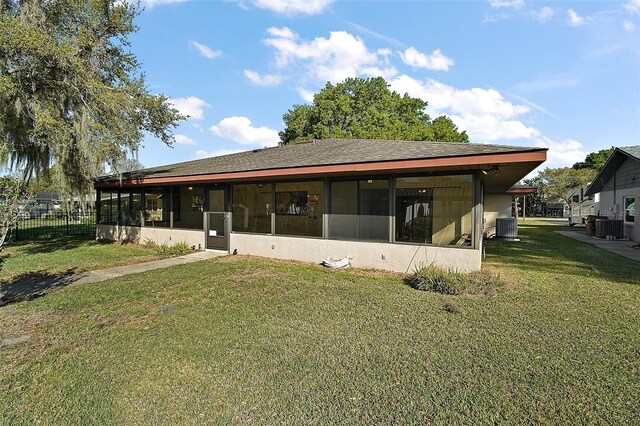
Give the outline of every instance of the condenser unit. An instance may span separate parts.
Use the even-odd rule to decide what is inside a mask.
[[[516,218],[496,218],[496,238],[509,238],[518,239],[518,226]]]
[[[622,238],[624,234],[624,224],[623,220],[609,219],[596,219],[595,224],[595,236],[598,238],[605,238],[610,235],[614,236],[616,238]]]

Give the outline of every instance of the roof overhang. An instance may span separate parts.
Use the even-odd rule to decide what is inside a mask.
[[[537,193],[538,188],[534,187],[512,187],[505,192],[508,194],[519,196]]]
[[[499,167],[500,173],[483,175],[483,182],[486,190],[504,192],[546,160],[546,148],[534,151],[530,151],[445,157],[420,159],[326,165],[243,171],[167,177],[144,177],[129,179],[95,182],[96,189],[105,188],[197,183],[216,183],[261,180],[280,180],[334,176],[398,174],[424,172],[467,172],[484,170],[491,167]]]

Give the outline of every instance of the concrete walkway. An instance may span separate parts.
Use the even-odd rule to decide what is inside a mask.
[[[633,248],[632,246],[640,243],[631,241],[601,239],[588,236],[584,233],[577,231],[555,231],[558,233],[576,240],[591,244],[603,249],[626,257],[635,260],[640,261],[640,248]]]
[[[202,251],[191,254],[148,262],[92,271],[83,272],[74,274],[39,277],[38,276],[24,280],[7,284],[2,286],[2,292],[0,300],[0,306],[27,298],[36,297],[44,291],[55,288],[73,285],[104,281],[113,278],[120,277],[125,275],[153,270],[210,259],[215,257],[227,255],[227,252],[217,251]]]

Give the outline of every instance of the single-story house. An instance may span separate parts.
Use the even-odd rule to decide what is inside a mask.
[[[327,257],[351,256],[355,267],[377,268],[404,272],[419,263],[432,263],[467,271],[480,269],[483,231],[497,217],[509,217],[512,195],[507,192],[513,185],[546,160],[546,149],[496,145],[409,141],[326,139],[268,148],[150,168],[117,176],[103,176],[94,181],[97,192],[97,239],[153,241],[160,244],[182,242],[198,247],[269,257],[318,262]]]
[[[585,196],[594,196],[595,210],[596,214],[624,221],[624,236],[634,241],[640,241],[640,215],[638,215],[638,206],[640,202],[640,146],[616,147],[609,159],[585,192]]]

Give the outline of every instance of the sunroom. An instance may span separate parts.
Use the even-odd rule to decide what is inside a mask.
[[[319,262],[324,258],[350,256],[353,266],[405,271],[418,263],[434,263],[463,270],[474,270],[480,268],[485,197],[502,194],[545,159],[545,149],[486,145],[419,142],[352,140],[324,140],[247,152],[142,170],[119,177],[106,175],[96,181],[98,212],[97,237],[118,240],[154,241],[159,244],[186,243],[197,248],[230,251],[261,256]]]

